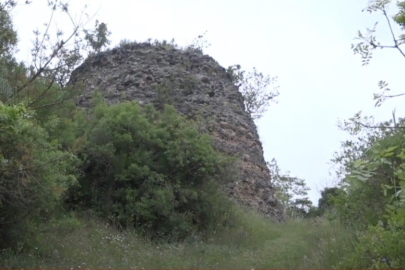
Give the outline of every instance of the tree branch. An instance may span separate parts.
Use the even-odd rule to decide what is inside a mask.
[[[386,11],[384,7],[382,10],[385,17],[388,23],[389,28],[393,39],[394,41],[395,46],[394,47],[398,49],[398,50],[404,58],[405,56],[405,54],[398,45],[398,40],[397,40],[393,31],[391,23]]]
[[[394,95],[390,95],[388,96],[384,95],[384,97],[389,98],[403,96],[405,95],[405,93],[401,93],[401,94]]]
[[[74,37],[80,27],[76,26],[73,32],[68,38],[66,41],[63,41],[63,39],[54,51],[48,60],[43,67],[39,68],[37,72],[34,75],[28,82],[24,84],[15,91],[10,97],[11,98],[16,94],[17,94],[30,84],[41,75],[43,71],[45,71],[46,68],[57,55],[59,51],[63,48],[64,45]]]
[[[54,77],[48,85],[46,89],[32,102],[25,107],[28,108],[30,107],[35,103],[41,98],[42,98],[47,91],[51,88],[55,81],[54,79]]]
[[[43,67],[39,68],[38,70],[30,80],[18,88],[10,97],[11,98],[16,94],[17,94],[25,88],[41,75],[42,73],[45,69],[55,57],[56,56],[58,51],[62,48],[65,43],[62,41],[60,45],[59,45],[57,49],[55,49],[51,56],[48,60]]]
[[[405,128],[405,127],[399,126],[394,127],[382,126],[372,126],[366,125],[360,122],[355,122],[357,123],[363,127],[367,128],[380,129],[384,128],[391,129],[401,128]]]

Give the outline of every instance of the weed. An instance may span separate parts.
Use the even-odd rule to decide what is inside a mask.
[[[333,268],[339,263],[344,255],[351,252],[351,245],[354,240],[353,236],[341,226],[324,219],[308,220],[291,220],[286,223],[273,223],[259,214],[235,207],[232,221],[238,225],[220,230],[212,230],[204,234],[195,234],[180,242],[174,243],[166,241],[153,242],[136,234],[132,231],[120,231],[89,215],[80,218],[80,227],[76,221],[65,221],[60,224],[44,225],[44,229],[38,231],[40,246],[28,253],[13,253],[9,251],[3,251],[0,261],[0,265],[11,267],[40,267],[49,268],[54,267],[97,268],[211,268]]]

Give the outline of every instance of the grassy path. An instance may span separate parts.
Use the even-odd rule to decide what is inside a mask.
[[[94,220],[81,220],[71,219],[42,229],[38,236],[38,246],[29,253],[23,252],[19,254],[4,253],[0,260],[1,266],[60,268],[64,267],[85,268],[226,268],[333,268],[348,250],[350,237],[344,230],[324,220],[312,221],[303,221],[297,220],[277,225],[252,214],[247,214],[240,228],[218,232],[214,232],[202,238],[193,237],[180,244],[158,244],[142,239],[133,233],[121,232]]]

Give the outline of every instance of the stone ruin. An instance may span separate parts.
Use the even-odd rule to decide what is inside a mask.
[[[78,100],[78,106],[89,106],[90,99],[94,91],[101,91],[103,97],[110,105],[125,100],[138,101],[140,105],[152,103],[155,107],[159,108],[168,103],[173,105],[177,111],[191,119],[202,118],[202,125],[208,133],[212,136],[214,148],[224,153],[238,157],[239,180],[225,186],[226,193],[237,201],[264,214],[273,220],[283,220],[283,212],[279,203],[275,198],[269,170],[264,160],[262,147],[256,127],[249,114],[245,111],[243,97],[238,88],[233,82],[231,75],[212,58],[196,50],[189,49],[183,50],[163,44],[153,45],[149,43],[129,43],[113,49],[90,56],[86,61],[73,72],[69,84],[84,86],[84,91]]]

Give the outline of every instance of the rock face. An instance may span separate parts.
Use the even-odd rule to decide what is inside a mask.
[[[274,197],[274,190],[270,181],[270,174],[263,157],[263,149],[254,122],[244,108],[243,98],[237,87],[232,83],[231,76],[214,59],[195,50],[181,50],[165,45],[152,45],[148,43],[133,43],[91,56],[79,67],[72,73],[70,84],[83,84],[84,92],[77,103],[81,106],[88,106],[91,95],[96,90],[101,92],[107,102],[111,104],[126,100],[135,100],[142,104],[152,103],[159,108],[168,103],[173,105],[180,113],[194,119],[199,116],[205,129],[213,138],[214,148],[224,153],[233,155],[239,158],[239,166],[240,172],[239,181],[230,184],[226,189],[229,195],[246,205],[256,209],[275,220],[283,219],[281,207]]]

